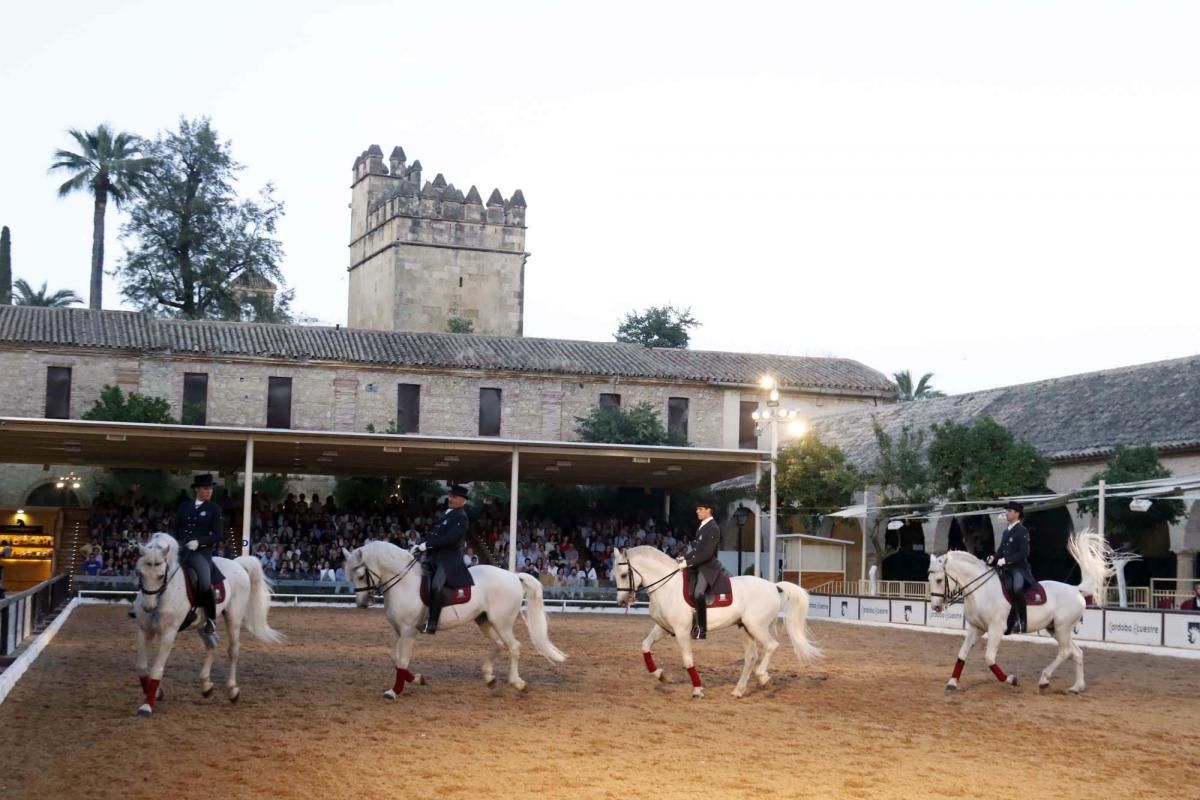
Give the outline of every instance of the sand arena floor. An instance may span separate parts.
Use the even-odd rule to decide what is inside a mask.
[[[729,694],[740,670],[740,637],[727,630],[697,648],[708,697],[694,702],[672,639],[661,643],[656,651],[669,683],[658,689],[644,670],[639,645],[650,624],[645,616],[550,615],[551,636],[571,661],[555,668],[533,653],[522,625],[524,695],[502,682],[488,690],[479,676],[485,641],[472,626],[419,641],[412,668],[430,679],[391,703],[381,697],[393,677],[381,611],[273,608],[272,623],[291,637],[278,649],[250,641],[242,647],[241,702],[233,706],[222,697],[223,662],[213,669],[218,692],[202,700],[197,683],[201,646],[189,632],[170,659],[164,681],[167,696],[149,721],[133,715],[139,700],[131,625],[123,607],[80,606],[0,709],[0,799],[56,798],[180,800],[184,798],[600,798],[915,798],[1009,797],[1070,798],[1197,796],[1193,726],[1200,717],[1196,661],[1086,650],[1089,690],[1080,698],[1061,693],[1072,679],[1067,665],[1056,677],[1054,694],[1040,695],[1034,683],[1053,652],[1048,646],[1006,642],[1000,663],[1024,680],[1017,690],[996,684],[977,656],[968,664],[959,695],[942,695],[958,639],[944,635],[818,622],[812,626],[827,657],[803,669],[786,646],[777,651],[772,685],[735,701]]]

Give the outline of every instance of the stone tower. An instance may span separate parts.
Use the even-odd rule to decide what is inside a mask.
[[[523,335],[523,320],[526,202],[519,188],[507,200],[495,189],[484,204],[475,185],[465,194],[439,175],[422,185],[422,166],[418,160],[409,165],[402,147],[396,146],[385,164],[382,148],[373,144],[354,161],[352,189],[348,326],[384,330],[446,332],[450,318],[470,320],[474,333],[513,336]]]

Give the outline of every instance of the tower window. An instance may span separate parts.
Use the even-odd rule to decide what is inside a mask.
[[[463,279],[461,276],[459,279],[459,287],[462,288],[463,286]]]

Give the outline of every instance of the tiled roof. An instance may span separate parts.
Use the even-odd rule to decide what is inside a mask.
[[[855,465],[873,467],[878,453],[872,427],[872,415],[894,436],[906,425],[921,430],[948,419],[961,423],[988,415],[1053,460],[1105,458],[1116,444],[1153,445],[1164,451],[1200,448],[1200,355],[1185,358],[1120,368],[971,393],[884,406],[869,412],[852,412],[814,419],[813,428],[824,442],[838,445]]]
[[[0,345],[55,345],[123,351],[279,358],[386,366],[552,373],[579,376],[614,376],[714,383],[753,384],[767,371],[776,375],[783,386],[808,390],[854,393],[891,399],[896,388],[883,374],[853,360],[643,347],[631,344],[480,335],[382,331],[295,325],[157,319],[137,312],[0,306]]]

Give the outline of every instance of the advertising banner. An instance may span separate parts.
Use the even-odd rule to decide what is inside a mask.
[[[1163,616],[1161,612],[1117,610],[1107,610],[1104,614],[1104,641],[1146,645],[1161,645],[1163,634]]]
[[[956,602],[941,612],[935,612],[930,605],[927,612],[927,621],[929,626],[954,629],[965,629],[964,614],[964,605]]]
[[[1176,647],[1196,650],[1200,650],[1200,614],[1192,613],[1169,613],[1163,615],[1165,630],[1165,645],[1169,647]]]
[[[830,597],[827,595],[810,595],[808,612],[807,617],[830,617]]]
[[[922,600],[891,600],[891,622],[923,626],[926,622],[925,618],[926,602]]]
[[[855,620],[859,619],[859,599],[855,597],[834,596],[831,600],[831,607],[830,616],[834,619],[846,619]]]
[[[862,598],[860,602],[860,619],[864,621],[875,622],[891,622],[891,607],[888,599],[868,598]]]

